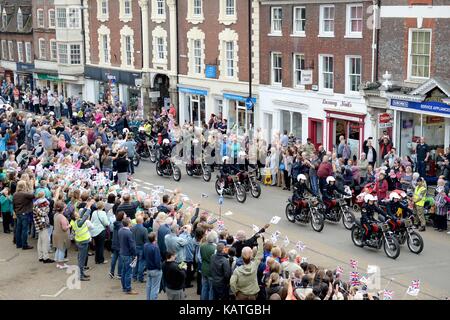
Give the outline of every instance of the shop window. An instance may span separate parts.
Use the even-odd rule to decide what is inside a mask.
[[[293,134],[296,138],[301,139],[302,139],[302,117],[301,113],[282,110],[280,115],[281,117],[281,128],[280,128],[282,133],[286,130],[288,135]]]
[[[187,109],[189,117],[189,121],[194,123],[195,126],[201,126],[203,122],[207,121],[206,120],[205,97],[206,96],[196,95],[188,95],[187,98]]]

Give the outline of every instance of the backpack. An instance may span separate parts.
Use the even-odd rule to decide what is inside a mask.
[[[72,214],[76,211],[78,211],[75,207],[72,202],[69,202],[63,212],[64,215],[70,222]]]

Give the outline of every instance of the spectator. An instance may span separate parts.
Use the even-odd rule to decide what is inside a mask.
[[[157,236],[155,232],[151,232],[148,237],[149,242],[145,243],[143,257],[144,255],[148,275],[147,276],[146,294],[147,300],[157,300],[162,276],[161,263],[162,259],[161,257],[159,248],[156,243]]]
[[[180,265],[176,263],[176,254],[173,252],[167,252],[166,256],[166,260],[162,267],[163,276],[166,287],[167,300],[185,300],[185,294],[183,290],[186,276],[185,271]]]

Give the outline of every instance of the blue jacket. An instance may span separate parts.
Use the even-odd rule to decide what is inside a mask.
[[[194,241],[193,237],[189,234],[185,232],[183,232],[179,237],[183,239],[187,242],[184,248],[185,261],[188,262],[192,262],[194,261],[194,257],[195,249]]]
[[[118,231],[120,250],[120,255],[123,256],[132,256],[132,257],[136,256],[136,246],[134,238],[132,233],[130,229],[128,228],[123,227]]]
[[[158,235],[157,240],[159,249],[162,256],[165,257],[167,251],[165,241],[165,236],[171,233],[170,227],[166,224],[162,224],[158,230]]]
[[[145,243],[144,248],[143,255],[145,259],[146,265],[147,270],[161,270],[161,260],[162,262],[160,251],[157,245],[150,243]]]
[[[176,254],[176,262],[179,263],[185,261],[185,252],[184,248],[187,244],[187,240],[177,236],[175,233],[171,233],[165,236],[165,244],[167,252],[175,252]]]

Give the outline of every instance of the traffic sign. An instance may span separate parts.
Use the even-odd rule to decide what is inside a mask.
[[[247,110],[251,110],[252,109],[254,105],[253,100],[251,97],[248,97],[246,100],[245,104],[247,109]]]
[[[223,205],[224,199],[224,197],[222,196],[220,196],[219,199],[218,203],[219,201],[219,205]]]

